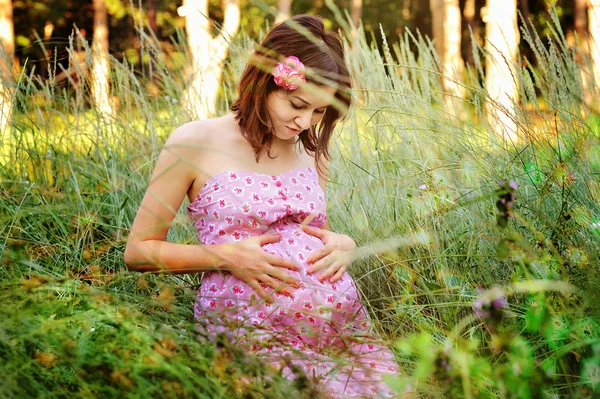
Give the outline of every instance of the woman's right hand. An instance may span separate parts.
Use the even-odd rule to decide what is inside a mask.
[[[272,303],[272,296],[265,291],[261,284],[265,285],[288,296],[292,294],[285,285],[291,285],[297,288],[301,285],[299,281],[288,274],[283,269],[298,271],[299,266],[292,261],[266,252],[261,246],[277,242],[282,238],[278,234],[264,234],[260,236],[252,237],[235,244],[220,244],[207,246],[209,250],[217,256],[218,268],[229,272],[234,276],[247,283],[263,298]]]

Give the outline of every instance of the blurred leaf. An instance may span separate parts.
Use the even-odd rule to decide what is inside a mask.
[[[509,245],[507,241],[503,240],[497,245],[497,251],[496,256],[498,260],[505,260],[510,256],[510,252],[511,250]]]
[[[595,392],[600,392],[600,358],[592,358],[584,361],[582,369],[582,382],[587,385]]]
[[[533,333],[539,331],[547,319],[546,306],[544,300],[535,300],[530,302],[525,313],[524,320],[525,318],[525,325],[526,331]]]
[[[21,35],[16,35],[16,39],[15,39],[17,47],[18,46],[24,47],[28,47],[31,45],[31,41],[28,37]]]
[[[532,183],[536,184],[540,184],[542,181],[543,177],[537,164],[531,161],[527,162],[526,162],[524,166],[524,170],[527,175]]]

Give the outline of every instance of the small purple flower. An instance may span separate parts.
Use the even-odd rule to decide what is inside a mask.
[[[441,349],[443,348],[439,348],[435,350],[434,357],[435,368],[434,373],[435,377],[439,380],[446,380],[453,377],[451,375],[453,371],[451,361],[451,356],[449,348]]]
[[[501,297],[498,297],[492,301],[492,308],[495,310],[500,310],[503,308],[507,307],[508,303],[505,297],[503,296],[499,296]]]
[[[473,304],[473,309],[476,315],[484,320],[488,324],[494,324],[500,321],[503,315],[503,309],[507,307],[508,303],[503,291],[498,287],[494,287],[490,289],[482,292],[478,290],[479,295]]]
[[[485,310],[486,306],[487,307],[481,299],[479,299],[474,302],[473,307],[475,313],[478,317],[482,318],[486,318],[490,317],[490,313],[489,310]]]
[[[499,186],[496,191],[497,199],[496,203],[496,207],[499,213],[497,219],[499,227],[506,227],[508,224],[508,220],[513,218],[512,210],[515,197],[515,192],[518,186],[517,182],[513,181],[505,182],[507,181],[500,181]]]

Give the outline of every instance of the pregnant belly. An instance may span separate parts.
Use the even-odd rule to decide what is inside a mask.
[[[289,259],[299,265],[299,271],[284,270],[290,275],[300,281],[300,288],[288,287],[293,295],[287,296],[263,284],[263,287],[273,299],[273,303],[267,303],[246,283],[227,273],[212,272],[206,273],[199,291],[195,311],[197,318],[213,325],[217,322],[231,326],[232,322],[267,327],[274,330],[289,329],[291,323],[297,326],[305,325],[304,330],[311,327],[342,323],[347,319],[352,319],[354,314],[360,309],[356,287],[351,277],[346,273],[336,283],[318,282],[319,272],[310,275],[306,272],[308,268],[306,260],[309,255],[324,246],[320,240],[297,229],[273,231],[282,235],[281,241],[262,247],[269,253]]]
[[[281,240],[272,244],[268,244],[263,247],[266,251],[275,255],[283,257],[297,263],[303,270],[307,268],[306,260],[313,252],[322,248],[324,244],[321,240],[304,232],[299,228],[291,228],[288,226],[282,226],[269,232],[281,235]]]

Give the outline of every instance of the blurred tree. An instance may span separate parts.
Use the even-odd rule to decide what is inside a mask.
[[[582,39],[586,34],[586,28],[587,22],[586,18],[587,4],[587,0],[574,0],[574,29],[578,36]]]
[[[147,3],[147,9],[148,7],[147,13],[148,23],[151,30],[156,34],[157,30],[157,14],[158,0],[148,0]]]
[[[443,52],[444,46],[444,0],[430,0],[430,4],[432,27],[432,36],[437,54],[441,57]]]
[[[55,26],[51,35],[44,44],[52,54],[52,59],[56,55],[58,64],[65,66],[68,64],[68,55],[65,49],[68,44],[67,38],[73,31],[73,27],[77,26],[81,30],[92,33],[93,9],[91,0],[80,1],[72,0],[30,0],[26,1],[20,0],[13,0],[16,50],[15,59],[17,65],[22,64],[26,74],[33,72],[43,75],[47,59],[47,55],[38,43],[38,38],[47,38],[44,31],[48,21]]]
[[[13,0],[15,35],[15,65],[22,64],[26,74],[38,74],[45,79],[48,61],[53,68],[56,56],[57,73],[69,69],[68,38],[75,26],[89,41],[92,37],[93,23],[93,0]],[[137,31],[142,26],[153,30],[171,73],[177,77],[185,76],[181,70],[187,67],[183,53],[185,49],[185,34],[180,34],[185,27],[185,19],[178,16],[177,10],[182,0],[105,0],[109,17],[108,24],[111,56],[118,60],[126,59],[140,76],[147,80],[157,79],[151,68],[152,57]],[[391,44],[408,30],[430,37],[433,25],[429,1],[405,0],[362,0],[362,20],[368,39],[382,45],[382,32]],[[526,0],[519,0],[522,12],[528,12],[535,28],[543,37],[549,33],[548,23],[549,19],[548,6],[555,5],[564,31],[568,33],[575,25],[579,26],[580,4],[586,0]],[[240,14],[240,28],[253,39],[257,40],[274,20],[278,10],[278,0],[239,0]],[[484,45],[485,27],[480,11],[484,8],[486,0],[458,0],[463,11],[462,30],[462,58],[473,65],[471,41],[468,27],[472,28],[477,43]],[[293,0],[290,14],[308,13],[322,15],[328,28],[340,28],[333,13],[328,9],[326,0]],[[207,19],[211,36],[219,35],[219,28],[225,21],[225,13],[220,0],[206,0],[209,9],[204,14]],[[334,0],[336,6],[352,15],[352,0]],[[536,56],[524,41],[519,48],[523,55],[535,62]],[[50,21],[54,28],[50,36],[43,34]],[[43,38],[47,53],[38,44],[38,38]],[[73,81],[65,79],[59,84],[68,85]]]
[[[521,12],[522,16],[525,21],[529,21],[531,18],[529,8],[530,10],[529,1],[530,0],[519,0],[519,11]]]
[[[354,29],[358,29],[359,23],[362,17],[362,10],[363,4],[362,0],[351,0],[350,9],[350,15],[351,19]]]
[[[461,13],[458,0],[430,0],[430,7],[432,15],[432,28],[435,47],[441,63],[442,85],[445,92],[444,97],[447,109],[458,116],[460,101],[456,101],[464,96],[461,84],[463,80],[462,76],[464,67],[464,63],[461,54],[461,38],[462,34],[461,23]]]
[[[13,80],[14,40],[13,9],[11,0],[0,0],[0,138],[3,138],[5,127],[9,126],[12,116],[12,111],[14,87]]]
[[[581,79],[582,85],[585,89],[584,94],[585,103],[589,104],[593,101],[594,93],[592,79],[589,66],[590,52],[590,43],[587,25],[587,20],[588,0],[574,0],[573,9],[573,30],[567,31],[567,42],[570,47],[578,47],[580,51],[577,58],[580,64],[579,74]]]
[[[277,3],[277,15],[275,21],[277,23],[281,22],[286,19],[290,17],[292,14],[291,15],[292,0],[278,0]]]
[[[431,34],[431,20],[428,2],[413,0],[400,0],[396,1],[382,0],[362,0],[361,17],[368,38],[373,38],[378,44],[382,44],[382,33],[386,37],[389,43],[395,43],[406,30],[410,30],[414,33],[418,31],[426,36]],[[292,8],[292,15],[304,13],[323,16],[327,26],[336,29],[340,27],[337,23],[334,15],[328,8],[325,0],[294,0]],[[352,0],[334,0],[335,6],[339,7],[342,11],[351,14]]]
[[[514,75],[514,66],[518,50],[519,40],[517,20],[517,0],[488,0],[486,10],[486,47],[486,71],[485,82],[486,88],[493,102],[488,103],[487,110],[489,122],[493,131],[506,140],[516,140],[517,134],[514,113],[515,97],[517,93],[516,82]]]
[[[109,59],[108,14],[106,5],[104,0],[93,0],[94,13],[93,30],[93,39],[92,50],[93,62],[91,78],[93,104],[101,116],[110,117],[114,115],[114,109],[110,94],[110,66]]]
[[[463,19],[466,31],[470,31],[474,33],[478,30],[476,15],[475,0],[466,0],[463,10]],[[473,56],[471,55],[466,58],[469,63],[473,65]],[[472,54],[472,48],[470,48],[471,52]],[[469,42],[471,40],[469,37]]]
[[[183,106],[196,118],[205,119],[215,114],[223,66],[228,53],[230,39],[235,35],[239,28],[240,22],[239,0],[223,0],[222,7],[224,11],[224,20],[221,28],[215,37],[212,36],[210,22],[208,15],[208,0],[184,0],[183,6],[179,8],[179,14],[185,17],[185,21],[191,66],[191,80],[182,98]]]
[[[469,65],[474,65],[475,61],[473,51],[475,50],[472,45],[476,44],[482,47],[484,33],[482,27],[482,23],[480,10],[485,4],[485,0],[460,0],[464,1],[463,8],[462,50],[463,58]]]
[[[591,60],[593,85],[596,90],[592,89],[592,92],[598,93],[598,88],[600,88],[600,0],[589,0],[588,19],[588,24],[590,36],[590,43],[589,47]],[[598,99],[593,98],[597,103]]]

